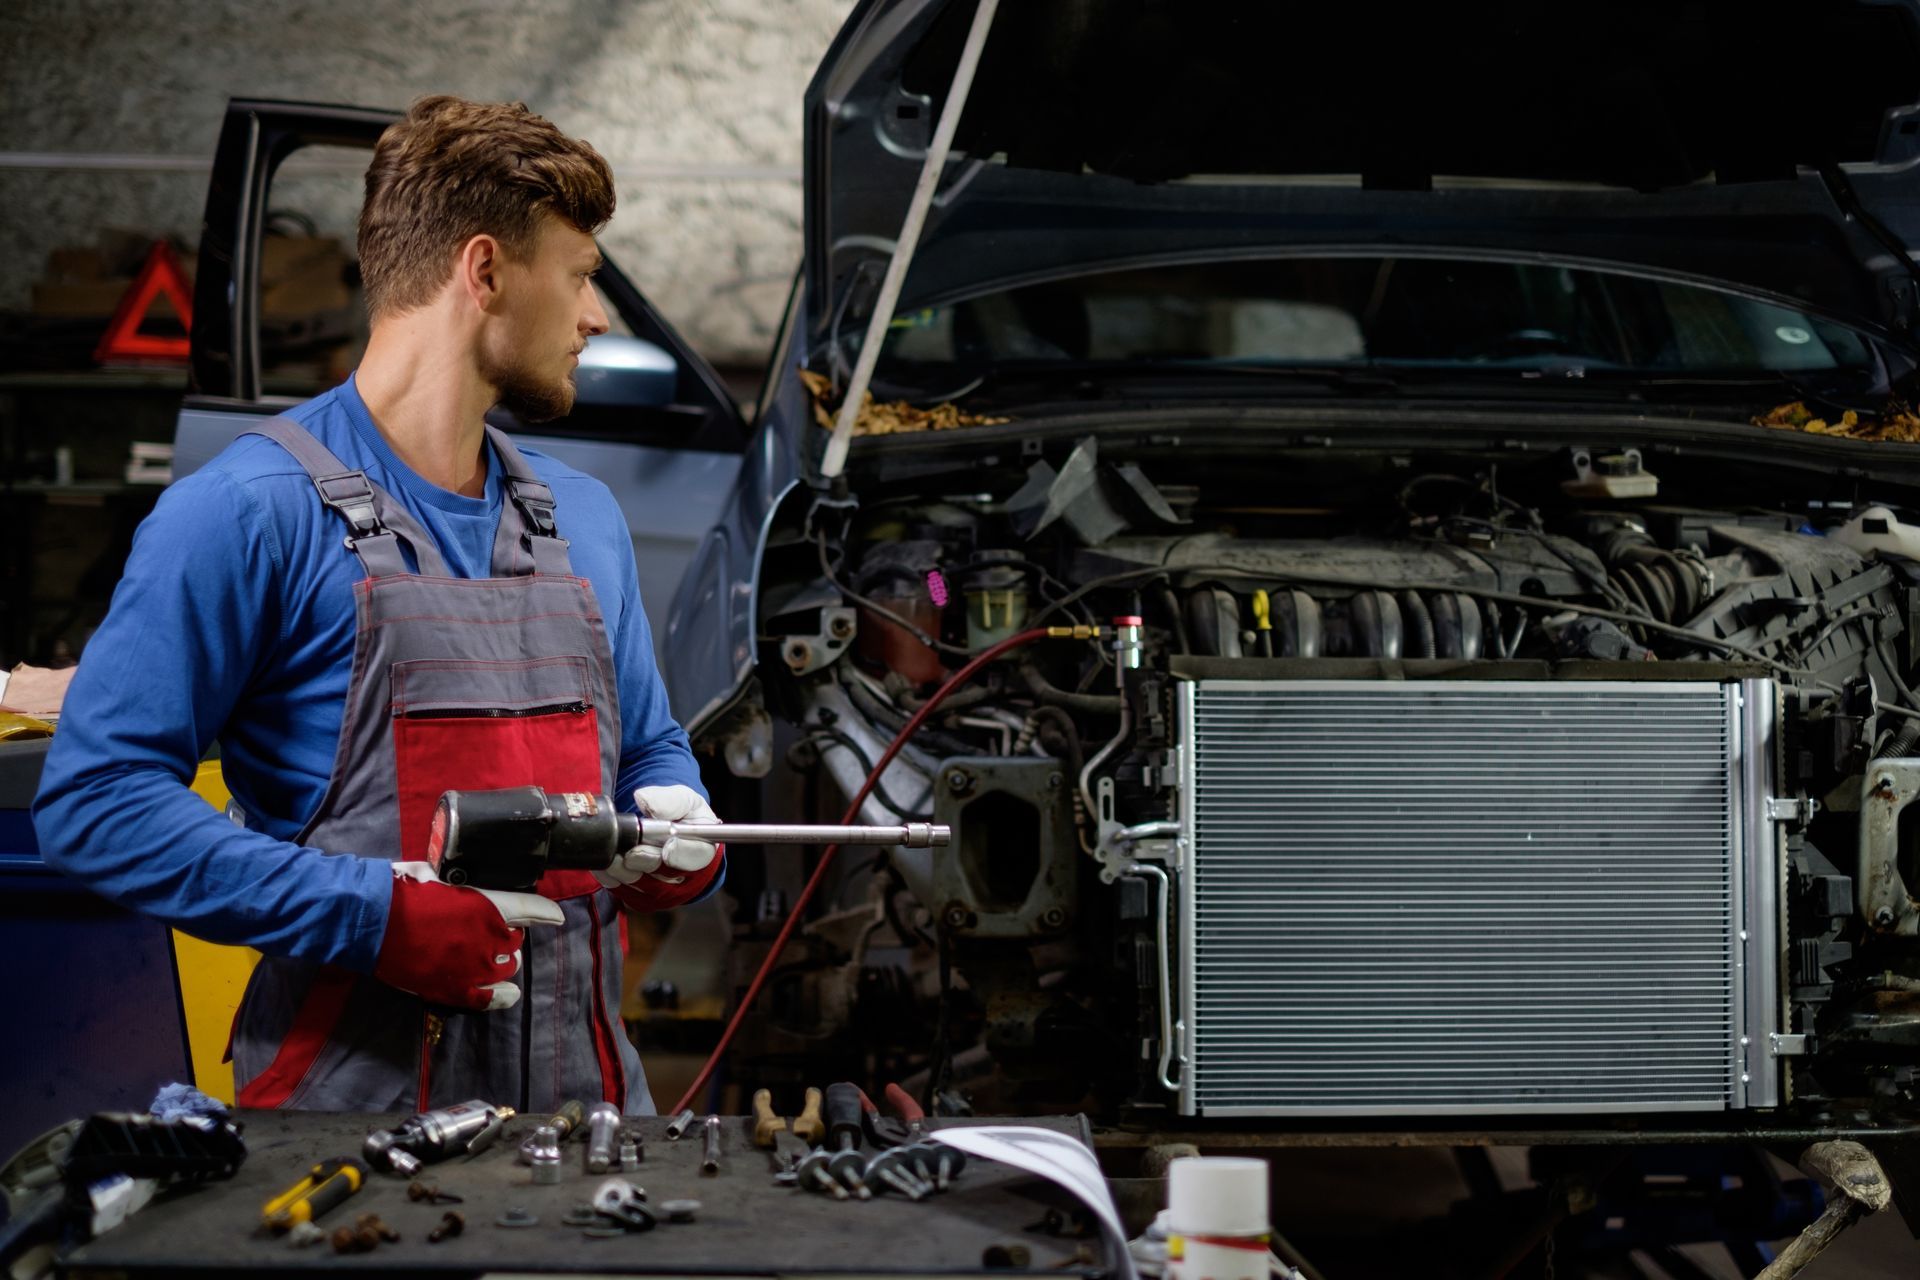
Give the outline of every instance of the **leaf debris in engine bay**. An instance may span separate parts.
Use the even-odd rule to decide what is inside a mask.
[[[871,391],[866,391],[852,429],[852,435],[880,435],[1003,424],[1011,419],[968,413],[949,401],[927,408],[917,407],[904,400],[877,404]],[[834,417],[828,406],[833,389],[829,378],[804,368],[799,375],[811,394],[815,421],[830,432],[834,426]]]
[[[1752,419],[1752,425],[1861,440],[1920,443],[1920,416],[1909,406],[1895,402],[1889,404],[1881,414],[1864,417],[1852,410],[1846,410],[1836,422],[1816,416],[1803,402],[1797,401],[1779,406]]]

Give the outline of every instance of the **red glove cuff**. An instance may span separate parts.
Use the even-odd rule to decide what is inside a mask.
[[[482,988],[511,978],[516,971],[524,931],[508,926],[497,908],[477,890],[395,876],[387,926],[373,975],[380,981],[439,1005],[486,1009],[492,996]]]
[[[712,862],[699,871],[686,873],[683,883],[671,883],[654,876],[644,876],[633,884],[609,888],[620,905],[637,912],[648,913],[672,909],[690,902],[705,892],[718,876],[724,864],[726,846],[720,845]]]

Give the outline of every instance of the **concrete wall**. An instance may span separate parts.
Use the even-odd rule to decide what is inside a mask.
[[[0,6],[0,151],[210,158],[227,98],[243,95],[400,107],[423,92],[449,91],[477,98],[522,100],[605,153],[619,179],[619,210],[605,240],[610,252],[696,345],[720,363],[755,364],[765,356],[799,253],[802,89],[853,0],[330,0],[326,3],[225,0],[10,0]],[[170,171],[0,168],[0,310],[23,309],[51,247],[90,243],[102,228],[133,228],[197,238],[206,174],[192,167]],[[314,164],[276,190],[275,204],[302,208],[328,232],[351,238],[358,179],[349,171]]]

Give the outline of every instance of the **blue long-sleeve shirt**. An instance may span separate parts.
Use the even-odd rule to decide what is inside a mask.
[[[284,449],[263,437],[243,436],[200,470],[169,487],[139,529],[107,617],[89,642],[66,698],[34,808],[35,831],[45,859],[108,898],[208,940],[371,971],[386,927],[392,877],[386,862],[292,843],[326,792],[345,709],[355,641],[354,586],[365,574],[343,543],[344,523],[319,501],[308,476]],[[569,540],[573,571],[591,582],[613,650],[623,738],[616,795],[627,799],[638,786],[684,784],[705,794],[684,733],[670,716],[639,591],[630,535],[613,495],[601,482],[530,449],[522,452],[555,496],[558,531]],[[504,489],[499,462],[490,447],[484,497],[470,498],[434,486],[407,467],[381,437],[351,380],[288,412],[349,467],[360,468],[427,528],[455,577],[487,578]],[[215,739],[220,743],[224,779],[249,822],[243,829],[188,789],[197,765]]]

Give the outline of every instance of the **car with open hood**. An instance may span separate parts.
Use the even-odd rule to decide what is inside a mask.
[[[866,822],[949,821],[950,850],[899,850],[854,872],[787,962],[734,1070],[777,1080],[780,1056],[837,1029],[1008,1110],[1079,1106],[1145,1129],[1502,1125],[1507,1131],[1910,1132],[1920,1054],[1920,866],[1901,815],[1920,786],[1915,614],[1920,422],[1908,412],[1920,320],[1920,12],[1913,4],[1444,6],[1402,13],[1142,1],[1001,6],[983,33],[968,0],[873,0],[857,6],[807,92],[805,259],[728,515],[693,556],[662,649],[674,705],[720,777],[721,811],[833,820],[849,796]],[[1009,649],[927,710],[948,678],[1017,635],[1080,627]],[[745,850],[734,872],[744,903],[764,878]],[[794,885],[774,851],[763,883]]]

